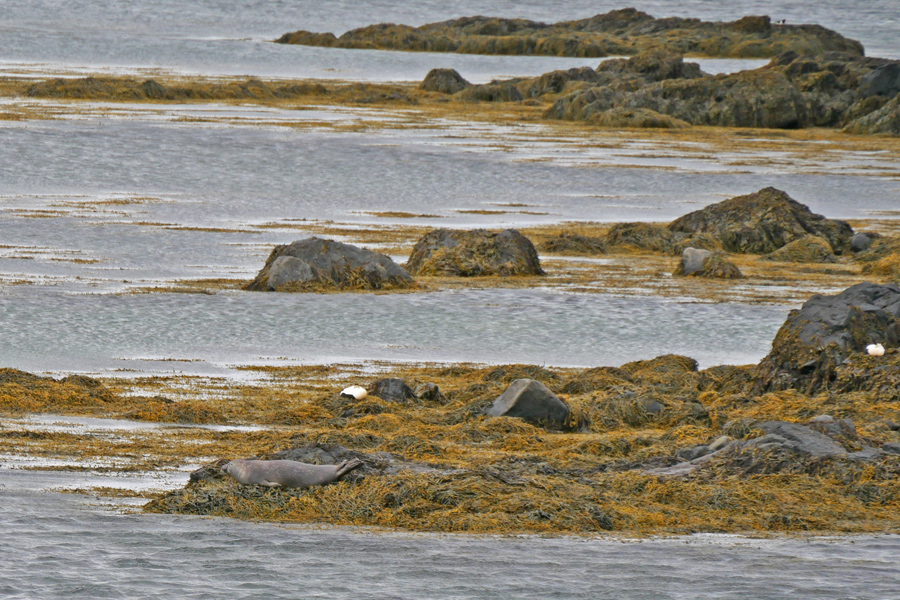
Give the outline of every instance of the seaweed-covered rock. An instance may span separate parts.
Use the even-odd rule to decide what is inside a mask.
[[[862,56],[864,47],[859,43],[818,25],[783,25],[773,27],[768,16],[750,16],[731,22],[712,22],[689,18],[670,17],[658,19],[634,8],[624,8],[584,19],[549,24],[527,20],[477,16],[464,17],[415,27],[390,23],[375,24],[347,31],[338,38],[329,33],[315,33],[303,30],[285,34],[275,41],[279,43],[333,47],[501,55],[537,55],[587,57],[636,54],[644,50],[662,47],[671,51],[715,57],[735,57],[746,58],[776,55],[791,48],[802,54],[840,51]]]
[[[593,115],[588,119],[589,123],[597,126],[613,128],[637,128],[660,129],[683,129],[691,126],[688,122],[647,108],[637,108],[615,107]]]
[[[534,379],[519,379],[512,382],[506,390],[498,397],[487,411],[487,415],[494,417],[504,416],[520,418],[528,422],[554,428],[562,428],[567,422],[569,415],[569,407],[544,385]]]
[[[606,253],[606,244],[602,238],[592,237],[575,234],[563,233],[547,239],[538,246],[542,252],[571,255],[602,255]]]
[[[668,227],[672,232],[690,234],[701,232],[710,233],[720,240],[724,248],[731,252],[765,254],[770,253],[793,241],[809,235],[815,235],[826,239],[835,253],[840,253],[849,242],[853,234],[851,227],[844,221],[832,220],[811,212],[808,207],[794,200],[787,193],[769,186],[755,193],[729,199],[683,216],[672,222]]]
[[[678,266],[673,274],[677,276],[691,276],[715,279],[737,279],[743,276],[738,267],[720,253],[707,250],[691,248],[685,248]]]
[[[454,94],[473,85],[463,78],[455,69],[445,68],[435,68],[428,73],[420,86],[421,90],[428,91],[437,92],[445,94]]]
[[[385,289],[409,287],[413,282],[408,272],[389,258],[370,250],[339,242],[314,237],[275,247],[269,256],[264,267],[245,289],[257,291],[302,291],[321,288],[340,289]]]
[[[537,253],[532,243],[516,230],[508,229],[496,234],[482,229],[468,231],[462,230],[437,229],[428,233],[417,242],[406,265],[410,273],[421,275],[482,276],[493,275],[507,276],[530,275],[543,275]]]
[[[762,256],[761,260],[780,262],[807,263],[835,263],[837,259],[829,242],[818,236],[809,235],[791,242],[769,254]]]
[[[861,282],[834,296],[816,295],[806,302],[800,310],[792,311],[773,341],[772,351],[757,365],[755,391],[760,392],[791,388],[796,388],[807,393],[813,393],[830,386],[837,377],[837,370],[851,354],[864,352],[865,346],[872,343],[881,343],[888,348],[896,348],[900,342],[900,287],[894,284],[882,285]]]
[[[458,93],[457,98],[464,101],[477,102],[517,102],[523,100],[524,97],[516,85],[518,81],[513,80],[509,81],[493,81],[487,84],[473,85],[462,90]]]
[[[606,238],[607,245],[611,247],[628,247],[639,250],[659,252],[669,252],[676,241],[676,236],[669,230],[661,226],[644,222],[616,223],[608,232]]]

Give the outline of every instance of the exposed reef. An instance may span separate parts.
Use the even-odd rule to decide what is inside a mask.
[[[747,16],[733,22],[706,22],[692,18],[657,18],[633,8],[626,8],[584,19],[549,24],[522,19],[509,19],[478,16],[466,17],[415,27],[389,23],[376,24],[351,30],[338,37],[331,33],[319,33],[302,30],[284,34],[276,43],[326,47],[500,55],[535,55],[581,57],[599,57],[637,54],[648,49],[663,48],[692,56],[746,58],[771,57],[789,50],[809,54],[837,51],[863,55],[863,45],[818,25],[772,23],[769,16]]]

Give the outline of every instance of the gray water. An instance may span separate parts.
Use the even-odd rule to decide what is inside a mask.
[[[528,18],[548,22],[583,18],[626,6],[616,1],[575,0],[568,2],[489,0],[394,2],[379,0],[317,2],[313,0],[276,1],[264,0],[144,1],[122,3],[114,0],[65,2],[24,0],[5,0],[0,10],[0,38],[5,42],[0,62],[32,71],[60,67],[123,70],[143,68],[192,73],[384,80],[421,80],[431,67],[452,67],[474,82],[505,76],[539,74],[553,69],[596,64],[597,59],[581,60],[522,57],[492,57],[343,50],[277,45],[269,41],[286,32],[301,29],[341,33],[349,29],[373,23],[392,22],[415,25],[475,14]],[[759,0],[739,0],[725,3],[706,0],[690,0],[676,3],[655,0],[627,3],[658,17],[672,16],[697,17],[707,20],[733,20],[749,14],[764,14],[793,23],[817,23],[863,42],[872,56],[900,57],[896,36],[900,23],[895,0],[818,1],[793,0],[776,4]],[[731,63],[703,63],[709,71],[733,70]]]
[[[513,598],[693,600],[697,598],[775,600],[798,597],[820,600],[892,600],[900,594],[900,572],[895,568],[900,539],[896,536],[859,537],[851,539],[790,539],[756,540],[717,535],[634,541],[587,539],[400,534],[349,529],[284,526],[195,517],[123,514],[94,506],[81,497],[38,491],[54,480],[52,475],[16,472],[7,474],[0,487],[0,596],[7,598],[290,598],[367,599],[441,598],[464,599]]]

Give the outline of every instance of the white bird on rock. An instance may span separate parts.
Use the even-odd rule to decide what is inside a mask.
[[[361,400],[366,398],[368,394],[366,389],[360,386],[355,385],[346,388],[340,392],[341,397],[353,398],[357,400]]]
[[[871,356],[883,356],[885,353],[885,347],[880,343],[875,344],[871,344],[866,346],[866,352]]]

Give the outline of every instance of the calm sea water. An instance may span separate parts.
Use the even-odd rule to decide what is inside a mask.
[[[900,538],[892,536],[799,540],[792,539],[752,540],[733,536],[707,535],[658,540],[624,541],[593,539],[394,534],[353,530],[244,523],[223,519],[124,514],[97,506],[83,497],[43,492],[45,486],[60,482],[54,474],[13,472],[0,479],[0,556],[0,595],[9,599],[92,598],[260,598],[392,599],[429,598],[476,599],[507,598],[693,600],[698,598],[776,600],[791,598],[818,600],[890,600],[898,596],[900,577],[895,565]]]
[[[625,140],[619,148],[587,148],[575,140],[547,140],[536,131],[477,125],[403,132],[336,133],[279,127],[284,121],[361,122],[384,117],[359,110],[282,111],[247,107],[100,107],[54,121],[0,122],[0,365],[34,371],[112,373],[117,370],[227,374],[235,364],[368,359],[527,362],[554,365],[616,364],[669,352],[691,355],[706,365],[753,362],[763,355],[789,307],[696,304],[651,298],[576,294],[558,290],[481,290],[408,295],[118,294],[129,289],[185,278],[250,278],[273,245],[297,239],[303,218],[358,223],[387,222],[368,213],[392,209],[439,216],[414,222],[432,226],[516,226],[576,219],[664,221],[709,203],[774,184],[828,217],[863,217],[900,207],[897,167],[866,151],[822,161],[763,153],[750,163],[730,152],[688,157],[675,148]],[[141,488],[146,482],[16,470],[17,461],[0,457],[0,596],[11,598],[183,597],[188,598],[710,598],[891,599],[900,597],[896,536],[832,540],[752,540],[717,535],[626,543],[603,540],[421,536],[288,527],[220,520],[125,514],[52,488],[101,485]],[[383,20],[417,24],[477,13],[552,21],[581,18],[623,6],[609,2],[381,2],[105,0],[75,1],[4,0],[0,6],[0,70],[29,74],[163,71],[181,73],[416,81],[432,67],[453,66],[474,82],[598,62],[566,59],[409,54],[279,46],[268,41],[296,28],[337,32]],[[789,2],[687,0],[676,4],[660,0],[633,4],[654,15],[726,20],[763,13],[792,22],[816,22],[864,42],[870,55],[899,57],[897,0]],[[726,71],[757,66],[758,61],[703,61],[705,70]],[[464,213],[511,204],[527,205],[495,215]],[[183,474],[161,476],[159,487],[182,485]],[[214,117],[215,123],[186,122],[182,117]]]

